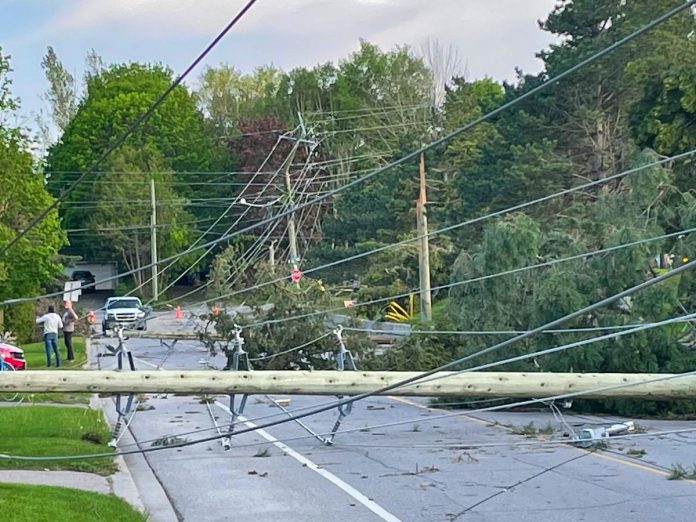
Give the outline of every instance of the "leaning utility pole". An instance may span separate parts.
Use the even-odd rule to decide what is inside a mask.
[[[419,237],[419,265],[421,316],[422,320],[427,321],[432,320],[432,304],[430,274],[429,259],[429,246],[428,229],[426,207],[427,200],[426,193],[426,178],[424,158],[424,153],[420,154],[420,191],[416,206],[417,228],[417,233]]]
[[[155,183],[154,178],[150,178],[150,185],[151,207],[152,210],[151,217],[151,251],[152,273],[152,296],[154,302],[158,301],[159,296],[158,271],[157,226],[156,195],[155,190]]]

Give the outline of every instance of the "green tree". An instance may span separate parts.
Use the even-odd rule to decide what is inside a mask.
[[[635,151],[628,127],[628,118],[631,108],[641,97],[645,81],[651,77],[659,77],[676,63],[689,57],[689,46],[684,44],[690,39],[695,27],[693,14],[687,10],[577,73],[556,84],[554,89],[526,104],[529,112],[543,115],[539,122],[575,163],[577,175],[591,179],[602,178],[622,170]],[[655,18],[658,13],[663,13],[681,4],[681,0],[637,1],[627,2],[616,0],[567,0],[559,2],[540,27],[561,38],[562,42],[539,54],[545,65],[545,71],[537,78],[525,78],[519,89],[524,90],[535,85],[538,81],[558,74],[583,59],[617,41]]]
[[[2,175],[2,189],[0,193],[0,246],[8,243],[42,211],[54,202],[46,191],[42,174],[36,170],[22,129],[10,126],[5,123],[19,106],[19,102],[11,94],[10,66],[9,57],[3,54],[0,47],[0,171]],[[56,283],[61,269],[58,252],[65,242],[65,236],[61,228],[58,213],[52,212],[9,250],[0,261],[0,299],[10,299],[35,295],[48,285]],[[34,322],[34,303],[4,307],[5,329],[14,331],[22,342],[27,341],[33,332]]]
[[[58,58],[53,47],[49,46],[46,54],[42,60],[41,65],[45,75],[49,83],[49,88],[45,96],[50,105],[52,118],[56,126],[62,131],[66,129],[70,121],[75,115],[77,111],[77,86],[75,78],[65,67]]]
[[[218,314],[209,314],[201,317],[209,322],[200,337],[213,353],[221,346],[227,358],[226,370],[232,369],[232,358],[235,347],[233,343],[236,325],[243,327],[244,349],[248,352],[251,364],[257,369],[336,369],[337,341],[326,324],[326,317],[319,314],[313,315],[316,305],[328,305],[328,295],[321,282],[305,279],[299,287],[288,280],[264,291],[268,298],[268,306],[255,308],[252,316],[231,315],[223,311]],[[366,336],[359,334],[345,335],[347,347],[353,355],[359,357],[373,350],[375,346]],[[260,278],[278,277],[273,267],[264,266],[259,268]],[[286,322],[282,319],[303,314],[309,315],[300,319]],[[221,343],[213,338],[211,331],[226,340]]]
[[[693,201],[688,195],[681,197],[676,192],[673,173],[660,167],[653,167],[626,179],[614,190],[602,190],[594,201],[578,200],[548,219],[533,219],[525,215],[512,216],[486,226],[480,245],[462,253],[453,268],[452,281],[475,281],[457,286],[451,290],[453,318],[457,328],[464,330],[525,330],[547,323],[571,312],[645,281],[653,275],[655,257],[674,249],[678,251],[686,246],[679,241],[674,244],[656,241],[602,255],[498,277],[479,279],[485,276],[575,254],[649,238],[664,233],[663,224],[672,222],[675,216],[692,216]],[[509,365],[500,369],[532,371],[677,372],[686,371],[695,361],[694,351],[683,347],[684,326],[674,326],[645,332]],[[688,295],[688,287],[677,280],[639,293],[633,297],[579,318],[565,326],[613,326],[663,320],[681,313],[680,299]],[[580,334],[541,335],[506,348],[505,358],[571,342],[581,338]],[[497,339],[476,337],[463,341],[459,355],[471,354],[493,343]],[[613,401],[603,405],[625,413],[634,411],[632,403]],[[470,362],[476,364],[503,359],[500,353],[491,353]],[[637,165],[655,162],[656,154],[646,152],[635,159]],[[670,405],[651,403],[646,411],[659,412]]]
[[[172,187],[173,172],[166,170],[166,164],[159,152],[146,149],[136,150],[130,147],[124,147],[112,155],[105,164],[106,173],[101,177],[101,182],[93,194],[95,201],[86,226],[94,237],[93,246],[103,259],[117,258],[128,271],[134,270],[133,279],[136,286],[141,286],[150,276],[150,270],[139,270],[152,262],[150,220],[151,215],[150,192],[150,179],[154,179],[158,225],[162,225],[158,230],[158,252],[161,259],[184,251],[192,240],[193,235],[189,224],[194,218],[184,207],[186,202]],[[171,278],[177,272],[175,267],[160,276]],[[193,253],[179,261],[179,265],[184,266]]]
[[[245,75],[230,65],[221,65],[217,67],[208,67],[201,76],[199,86],[195,92],[199,108],[208,116],[219,135],[226,136],[234,135],[239,129],[240,121],[267,115],[272,112],[276,94],[282,79],[283,73],[277,68],[270,66],[259,67],[250,74]]]
[[[691,56],[693,62],[688,66],[675,67],[659,78],[652,79],[647,82],[643,99],[632,108],[631,120],[633,132],[639,145],[652,148],[661,154],[672,155],[696,149],[696,57],[696,43],[694,43]],[[695,163],[691,161],[686,167],[678,170],[677,186],[683,191],[689,191],[695,189],[694,174]]]
[[[90,167],[165,90],[172,81],[172,72],[162,67],[133,63],[126,65],[116,65],[87,76],[85,93],[79,104],[77,114],[71,120],[59,142],[50,149],[47,161],[47,171],[51,178],[51,185],[56,194],[72,182],[78,173]],[[127,145],[135,149],[145,149],[157,152],[163,160],[159,163],[163,170],[176,172],[187,171],[195,172],[220,170],[227,162],[219,143],[215,141],[205,125],[203,115],[197,110],[195,98],[185,87],[179,86],[169,96],[146,123],[142,124],[128,140]],[[78,187],[70,197],[63,215],[67,228],[82,228],[91,219],[91,210],[81,203],[90,202],[95,191],[92,183],[87,182]],[[217,197],[217,190],[193,184],[191,188],[181,187],[182,195],[190,197]],[[78,237],[71,237],[71,245],[84,255],[93,255],[94,251],[88,242]],[[185,177],[188,182],[200,182],[209,180],[205,175],[192,174]],[[216,210],[209,207],[200,207],[199,217],[208,217]],[[99,180],[101,176],[97,173],[89,181]],[[102,165],[101,171],[109,170]]]

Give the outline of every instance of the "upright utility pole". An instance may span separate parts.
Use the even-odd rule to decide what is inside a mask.
[[[154,301],[158,301],[159,295],[158,274],[158,270],[157,227],[156,195],[155,190],[155,183],[154,178],[150,178],[150,185],[151,207],[152,212],[151,217],[151,251],[152,273],[152,297]]]
[[[430,275],[429,260],[429,244],[426,206],[427,202],[426,191],[426,178],[424,158],[424,154],[421,152],[420,161],[420,193],[416,205],[417,227],[417,231],[419,238],[419,263],[421,316],[422,320],[427,321],[432,320],[432,305]]]
[[[271,266],[275,266],[275,243],[278,241],[274,239],[275,240],[272,240],[270,245],[269,248],[269,262]]]
[[[286,160],[285,171],[284,171],[287,196],[287,202],[290,210],[293,210],[294,204],[293,192],[290,175],[290,170],[296,154],[301,144],[305,139],[307,134],[301,112],[297,114],[300,122],[301,133],[300,137],[296,139],[292,149]],[[288,232],[290,252],[290,261],[294,269],[298,268],[299,259],[299,252],[297,242],[297,233],[294,213],[291,213],[288,218]]]
[[[288,229],[290,253],[290,261],[294,268],[297,268],[299,260],[299,255],[297,243],[297,235],[295,218],[294,213],[291,213],[288,218]],[[292,210],[294,205],[294,201],[290,175],[290,168],[301,142],[298,139],[293,146],[293,148],[287,160],[287,164],[285,170],[285,181],[288,200],[288,207]]]

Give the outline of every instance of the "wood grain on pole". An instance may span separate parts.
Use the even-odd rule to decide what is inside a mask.
[[[8,392],[37,393],[42,392],[143,393],[218,394],[237,393],[258,394],[349,395],[372,391],[387,385],[418,374],[414,372],[265,371],[200,371],[29,371],[3,372],[0,381],[0,390]],[[500,397],[547,397],[618,385],[625,387],[583,394],[589,398],[648,398],[661,399],[696,398],[696,375],[667,379],[670,374],[610,374],[479,372],[464,373],[442,372],[443,378],[392,390],[387,395],[420,396]],[[658,378],[662,381],[644,382]]]

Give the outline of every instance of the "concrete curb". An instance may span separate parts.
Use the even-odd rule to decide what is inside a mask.
[[[143,455],[138,453],[130,455],[116,457],[119,468],[124,472],[115,474],[113,483],[114,493],[120,496],[129,495],[129,500],[135,496],[147,515],[150,522],[175,522],[179,520],[173,507],[165,491]],[[110,423],[115,424],[117,417],[114,404],[106,399],[99,399],[103,410]],[[121,443],[135,449],[135,440],[128,428],[124,428]],[[117,475],[121,476],[117,485]]]

